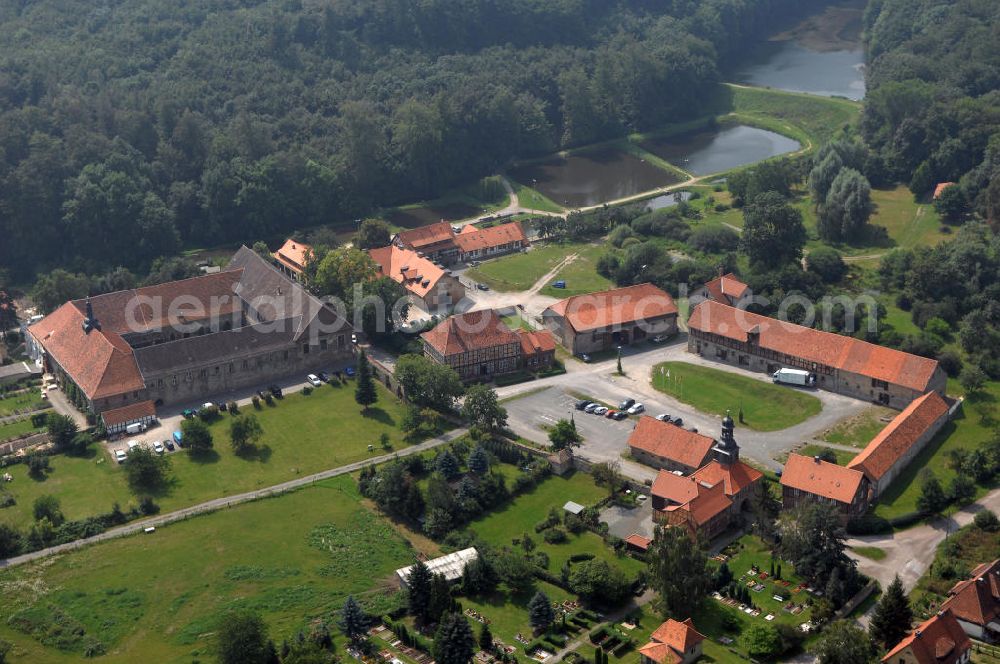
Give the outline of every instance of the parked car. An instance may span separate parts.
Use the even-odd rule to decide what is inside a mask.
[[[677,417],[671,421],[671,423],[679,427],[683,426],[683,420],[681,417]]]
[[[593,413],[595,409],[600,407],[600,404],[596,403],[591,403],[584,408],[584,412],[589,413]]]
[[[127,458],[125,451],[121,449],[117,449],[119,450],[115,450],[114,454],[116,461],[120,464],[124,463]]]
[[[344,369],[344,371],[345,375],[350,378],[354,377],[356,375],[356,371],[354,367],[353,366],[349,366]]]
[[[182,416],[186,419],[190,419],[192,418],[196,415],[196,411],[192,409],[186,409],[182,411]]]
[[[173,440],[179,448],[183,448],[183,435],[181,431],[174,431],[172,435]]]
[[[557,289],[565,289],[566,287],[566,281],[564,280],[558,280],[553,283],[553,287]]]
[[[158,454],[162,454],[166,451],[163,445],[160,441],[154,441],[152,444],[153,451]]]
[[[666,335],[661,334],[653,337],[652,341],[657,344],[666,342],[668,340],[668,336]]]
[[[490,290],[489,286],[483,283],[477,283],[477,289],[481,291],[488,291]]]
[[[585,363],[589,363],[591,361],[591,357],[586,353],[581,353],[577,356]]]
[[[591,404],[591,402],[586,400],[581,400],[577,402],[576,401],[575,408],[577,410],[584,410],[587,406]]]
[[[317,375],[320,380],[325,383],[330,381],[329,373],[328,375],[325,371],[320,371]]]
[[[307,377],[307,382],[314,387],[319,387],[323,384],[319,377],[315,374],[309,374]]]
[[[282,389],[276,385],[272,385],[267,388],[274,397],[282,397]]]
[[[669,423],[671,422],[671,418],[669,414],[659,414],[661,415],[657,415],[655,419],[656,419],[662,422]]]
[[[626,419],[628,415],[626,411],[618,410],[615,414],[613,418],[614,420],[619,421]]]
[[[619,411],[615,409],[609,409],[604,415],[605,417],[609,419],[613,419],[615,415]]]
[[[632,407],[636,402],[633,398],[628,398],[624,400],[619,404],[619,409],[626,410]]]
[[[605,415],[608,411],[609,410],[607,407],[603,406],[599,406],[599,407],[593,410],[593,414],[601,416],[601,415]]]
[[[168,451],[173,451],[175,450],[175,446],[173,442],[174,441],[168,440],[163,441],[163,444]]]
[[[633,415],[637,415],[643,413],[645,409],[643,404],[637,403],[627,409],[628,414]]]
[[[139,444],[137,440],[129,440],[127,444],[128,450],[130,451],[136,448]]]

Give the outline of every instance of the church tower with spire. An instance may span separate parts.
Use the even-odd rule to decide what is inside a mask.
[[[739,461],[739,446],[734,437],[734,430],[735,424],[728,410],[722,422],[721,440],[712,448],[714,459],[724,466],[731,466]]]

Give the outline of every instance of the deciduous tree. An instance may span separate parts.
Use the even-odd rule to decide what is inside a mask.
[[[252,413],[239,415],[231,419],[230,424],[230,433],[232,448],[238,454],[244,453],[255,446],[263,434],[263,429],[256,415]]]
[[[827,626],[811,649],[820,664],[870,664],[876,661],[878,651],[873,641],[865,631],[851,621],[841,620]]]
[[[583,438],[574,425],[570,420],[560,419],[550,430],[548,435],[551,445],[554,450],[570,449],[574,446],[579,446],[582,442]]]
[[[657,528],[655,532],[653,542],[650,548],[649,564],[653,587],[658,591],[663,610],[675,619],[682,620],[690,617],[701,603],[711,586],[712,574],[708,567],[707,556],[701,542],[692,540],[683,528]]]
[[[465,418],[482,431],[493,433],[507,426],[507,411],[499,402],[496,392],[487,386],[479,384],[471,387],[467,390],[463,403],[462,413]]]
[[[801,257],[807,238],[801,212],[792,206],[777,192],[766,192],[757,196],[744,209],[744,225],[739,248],[750,260],[752,264],[773,268],[792,262],[797,262]]]
[[[266,626],[260,616],[247,611],[225,613],[220,620],[215,637],[219,664],[272,664],[274,653],[273,644],[270,644]]]

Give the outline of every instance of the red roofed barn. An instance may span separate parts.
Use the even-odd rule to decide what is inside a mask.
[[[745,306],[752,298],[752,292],[748,285],[741,281],[732,273],[727,273],[716,278],[695,289],[689,297],[689,303],[693,306],[704,300],[712,300],[729,306],[738,307]]]
[[[901,409],[917,398],[931,391],[945,393],[946,376],[937,361],[876,345],[850,337],[804,327],[731,307],[708,299],[696,305],[689,319],[688,351],[711,359],[770,374],[784,367],[798,368],[817,374],[817,387]]]
[[[782,504],[785,510],[793,510],[803,503],[816,502],[832,505],[837,508],[845,520],[863,515],[867,511],[869,504],[869,482],[864,473],[813,457],[804,456],[793,453],[789,455],[782,472],[781,481],[783,496]]]
[[[431,359],[454,369],[464,381],[487,381],[498,375],[514,372],[526,366],[528,359],[536,363],[528,367],[536,370],[545,366],[542,362],[551,362],[554,357],[555,342],[547,331],[517,332],[510,330],[493,309],[470,312],[449,317],[429,331],[421,335],[426,355]]]
[[[690,618],[682,622],[671,619],[666,621],[651,634],[650,641],[639,649],[642,664],[690,664],[698,660],[702,654],[702,643],[706,638],[696,630]]]
[[[457,235],[449,222],[441,222],[401,232],[392,240],[394,245],[419,253],[428,259],[446,265],[458,261],[465,262],[495,257],[524,249],[529,243],[520,222],[513,222],[480,228],[472,224],[465,225]]]
[[[949,414],[949,406],[937,392],[930,392],[915,400],[901,412],[848,464],[848,468],[863,472],[871,483],[876,498],[883,493],[906,467],[925,447],[947,421]]]
[[[649,416],[642,416],[629,438],[628,443],[631,455],[638,461],[647,465],[669,471],[679,471],[685,474],[690,474],[707,463],[710,459],[715,440],[707,436],[692,432],[675,425],[666,423]]]
[[[883,657],[881,661],[886,664],[964,664],[971,659],[971,642],[951,611],[944,610],[920,624],[906,637]]]
[[[629,287],[571,297],[558,302],[544,310],[542,314],[543,324],[574,354],[595,352],[642,341],[652,336],[676,334],[678,309],[670,295],[649,283]]]

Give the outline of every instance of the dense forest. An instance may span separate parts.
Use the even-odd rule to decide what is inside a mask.
[[[867,94],[861,127],[868,145],[880,155],[890,179],[908,182],[915,195],[923,196],[932,191],[938,182],[957,182],[961,185],[950,192],[957,208],[973,208],[986,219],[1000,219],[1000,9],[997,0],[871,0],[864,16],[868,65],[866,76]]]
[[[156,0],[40,0],[0,4],[0,265],[16,283],[57,266],[98,276],[117,266],[145,269],[155,257],[174,254],[180,247],[272,237],[296,228],[352,219],[377,207],[434,195],[494,171],[516,156],[534,155],[696,115],[728,60],[782,17],[826,3],[819,0],[473,0],[211,0],[163,3]]]

